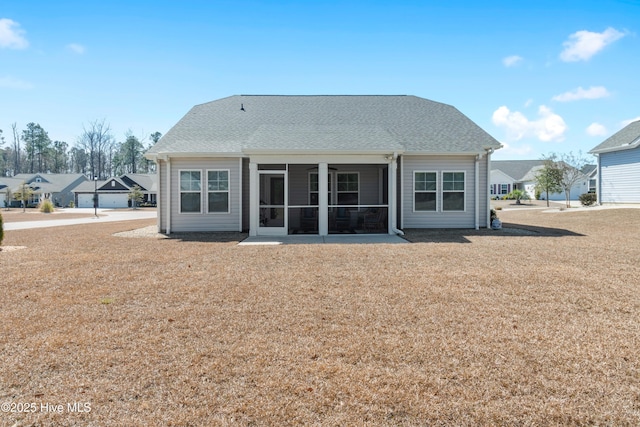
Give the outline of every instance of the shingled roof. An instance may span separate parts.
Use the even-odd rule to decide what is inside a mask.
[[[162,154],[203,155],[209,154],[240,155],[255,153],[294,153],[298,152],[367,153],[393,151],[409,153],[476,153],[501,147],[500,143],[453,106],[413,96],[400,95],[346,96],[291,96],[238,95],[195,106],[146,153],[147,157],[152,158]]]
[[[541,160],[492,160],[491,165],[492,170],[499,170],[510,177],[517,182],[524,181],[529,172],[536,168],[542,167],[545,161]]]
[[[591,150],[588,153],[596,154],[604,152],[615,151],[625,149],[633,148],[640,144],[640,120],[631,123],[613,135]]]

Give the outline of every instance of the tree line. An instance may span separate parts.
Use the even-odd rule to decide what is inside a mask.
[[[83,126],[81,133],[73,145],[64,141],[52,140],[45,129],[37,123],[28,123],[24,129],[18,129],[17,124],[12,122],[10,134],[6,134],[0,128],[0,177],[5,176],[9,177],[21,173],[81,173],[91,177],[102,179],[127,173],[155,173],[155,164],[143,157],[144,152],[159,140],[162,134],[156,131],[147,137],[136,136],[129,130],[124,136],[124,140],[118,141],[113,134],[110,125],[103,120],[96,120]]]

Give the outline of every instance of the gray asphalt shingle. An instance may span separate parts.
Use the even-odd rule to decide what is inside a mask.
[[[617,148],[624,148],[637,141],[640,137],[640,120],[631,123],[613,135],[591,150],[590,153],[598,153],[598,152],[615,150]]]
[[[499,149],[500,143],[452,106],[413,96],[374,95],[370,96],[284,96],[238,95],[195,106],[147,152],[152,155],[163,153],[241,153],[245,150],[305,151],[360,152],[383,150],[428,153],[445,153],[480,152],[487,148]]]

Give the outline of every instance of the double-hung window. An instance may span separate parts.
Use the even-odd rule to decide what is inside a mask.
[[[436,211],[437,205],[437,172],[414,172],[414,211]]]
[[[337,205],[359,205],[359,173],[343,173],[337,172]]]
[[[181,170],[180,173],[180,213],[201,213],[201,171],[189,170]]]
[[[309,175],[309,205],[319,205],[319,183],[318,178],[319,176],[317,172],[311,172]],[[328,203],[331,204],[331,175],[329,172],[328,177]]]
[[[443,172],[442,177],[442,207],[443,211],[465,211],[465,172]]]
[[[209,213],[229,213],[229,170],[209,170],[207,173],[207,187],[208,209]]]

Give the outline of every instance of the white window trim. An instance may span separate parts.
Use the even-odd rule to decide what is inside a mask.
[[[230,169],[207,169],[205,172],[206,182],[205,180],[206,188],[205,202],[204,210],[206,214],[215,215],[226,215],[231,213],[231,176]],[[208,184],[208,172],[227,172],[228,180],[228,187],[226,191],[219,191],[221,190],[213,191],[209,191]],[[228,200],[226,212],[209,212],[209,192],[214,192],[221,193],[226,192]]]
[[[441,172],[441,196],[442,202],[441,204],[442,212],[466,212],[467,204],[466,205],[467,191],[467,186],[468,188],[466,177],[466,171],[459,170],[455,171],[446,170]],[[443,197],[444,193],[454,192],[455,193],[460,192],[460,190],[452,190],[444,191],[444,173],[462,173],[464,178],[463,179],[464,186],[463,195],[463,210],[444,210],[444,204]]]
[[[339,205],[338,201],[340,193],[350,193],[353,191],[339,191],[338,189],[339,181],[338,176],[344,174],[356,174],[358,178],[358,188],[357,193],[358,197],[358,201],[357,205],[360,206],[360,188],[361,184],[360,173],[359,171],[342,171],[338,172],[335,172],[335,195],[334,206],[346,206],[344,205]],[[353,206],[351,205],[345,205],[348,206]]]
[[[308,174],[308,178],[307,182],[308,182],[307,190],[308,202],[309,206],[318,206],[311,204],[311,193],[318,193],[318,201],[319,199],[319,192],[316,190],[311,190],[311,175],[318,175],[319,177],[319,172],[310,171]],[[328,204],[331,205],[332,198],[333,192],[332,185],[333,187],[334,178],[330,171],[328,174]],[[319,187],[319,181],[318,184]]]
[[[178,210],[180,214],[187,215],[197,215],[202,214],[204,206],[203,201],[203,171],[200,169],[179,169],[177,178],[178,200]],[[181,190],[181,172],[200,172],[200,212],[183,212],[181,202],[181,193],[196,193],[196,191],[185,191]]]
[[[430,214],[439,212],[440,205],[439,188],[439,175],[437,171],[415,170],[413,172],[413,187],[412,196],[413,212],[421,214]],[[434,173],[436,176],[436,190],[434,191],[436,198],[436,209],[428,211],[426,210],[416,210],[415,202],[416,186],[416,173]],[[426,192],[425,190],[420,192]]]
[[[499,195],[504,195],[508,194],[508,190],[509,184],[500,184],[499,193]],[[503,193],[503,185],[505,189]]]

